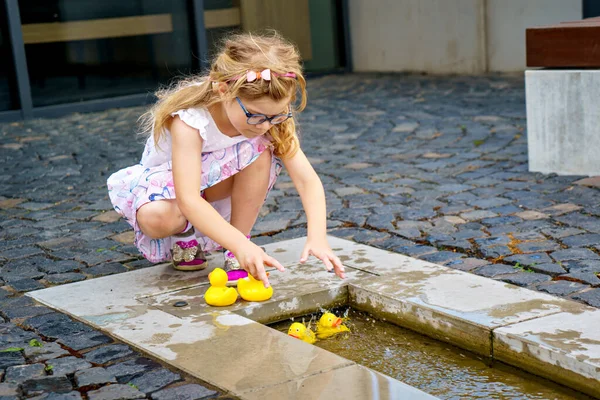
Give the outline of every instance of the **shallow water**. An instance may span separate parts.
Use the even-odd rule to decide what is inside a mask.
[[[329,339],[318,341],[315,345],[413,386],[442,399],[532,399],[555,400],[588,399],[592,398],[549,381],[497,362],[491,368],[488,364],[488,360],[469,352],[383,321],[375,319],[370,315],[354,310],[343,309],[334,311],[338,316],[348,311],[350,320],[345,324],[351,329],[351,333],[345,333]],[[270,326],[285,333],[293,321],[287,320]],[[308,323],[312,316],[306,316],[304,321]],[[294,318],[297,323],[303,318]]]

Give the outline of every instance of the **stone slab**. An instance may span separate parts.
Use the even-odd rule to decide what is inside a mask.
[[[561,175],[600,175],[600,144],[598,140],[600,116],[598,112],[598,99],[597,94],[600,89],[600,70],[530,70],[525,72],[526,84],[527,130],[528,144],[529,170],[533,172],[554,173]]]
[[[494,333],[494,357],[505,362],[515,365],[520,365],[525,369],[537,374],[562,383],[596,397],[600,396],[600,328],[600,310],[589,307],[580,312],[566,313],[561,313],[496,329]]]

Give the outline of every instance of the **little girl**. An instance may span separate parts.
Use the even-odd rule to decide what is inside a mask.
[[[303,264],[310,254],[322,260],[328,270],[344,278],[344,268],[326,241],[326,202],[322,183],[299,146],[293,115],[297,91],[302,96],[297,112],[306,106],[305,80],[302,74],[299,55],[294,46],[275,34],[264,36],[241,34],[228,39],[214,61],[208,75],[182,80],[175,87],[157,92],[158,101],[143,118],[145,130],[150,134],[140,163],[114,173],[108,180],[109,195],[114,207],[134,228],[136,246],[150,262],[172,260],[174,268],[182,270],[199,270],[207,267],[205,253],[224,249],[224,267],[232,282],[250,273],[269,287],[265,265],[284,270],[280,263],[248,239],[264,200],[274,184],[283,164],[298,191],[307,215],[308,237],[300,259]]]

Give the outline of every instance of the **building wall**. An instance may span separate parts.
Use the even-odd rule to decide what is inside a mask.
[[[434,73],[480,73],[488,71],[514,72],[525,70],[525,27],[541,25],[582,18],[582,0],[350,0],[349,5],[353,63],[355,71],[412,71]]]

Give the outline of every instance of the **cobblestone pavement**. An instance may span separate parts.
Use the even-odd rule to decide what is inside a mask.
[[[509,76],[465,77],[435,77],[411,75],[348,75],[317,78],[309,82],[309,107],[300,117],[303,147],[322,178],[327,191],[330,233],[334,235],[600,307],[600,178],[547,175],[528,172],[523,79]],[[181,390],[192,392],[191,398],[220,395],[151,361],[94,330],[21,296],[23,292],[150,266],[133,247],[131,229],[110,210],[105,181],[110,173],[139,161],[144,139],[134,136],[133,129],[142,107],[64,117],[0,125],[0,158],[0,286],[0,349],[12,351],[0,352],[0,398],[18,398],[41,394],[40,399],[108,399],[116,391],[125,398],[177,399]],[[299,199],[288,177],[284,174],[268,200],[253,233],[258,244],[305,235],[306,222]],[[52,397],[49,392],[68,392]]]

